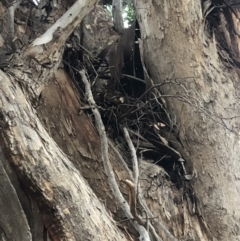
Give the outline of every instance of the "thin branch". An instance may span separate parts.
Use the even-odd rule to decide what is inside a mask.
[[[125,139],[129,147],[132,159],[133,170],[133,174],[135,187],[135,192],[137,193],[138,182],[139,178],[139,173],[138,162],[135,148],[130,138],[128,131],[126,127],[123,127],[123,131]]]
[[[137,77],[126,74],[122,74],[123,77],[125,77],[136,80],[137,81],[141,82],[145,84],[146,83],[145,80],[138,78]]]
[[[160,87],[166,84],[169,84],[165,82],[161,84],[157,84],[153,86],[152,86],[147,90],[136,100],[132,106],[127,112],[128,113],[126,113],[119,118],[119,121],[122,120],[122,119],[130,114],[136,106],[138,102],[140,102],[146,95],[147,94],[152,90],[158,87]]]
[[[131,172],[127,165],[122,156],[115,146],[114,145],[111,140],[109,140],[109,144],[110,146],[113,150],[121,162],[124,167],[128,173],[128,174],[131,179],[132,181],[133,179],[133,177]]]
[[[79,71],[79,72],[82,78],[82,80],[85,86],[85,91],[87,99],[89,103],[92,107],[92,111],[94,115],[96,124],[100,137],[101,144],[102,158],[104,166],[105,172],[108,177],[109,184],[114,196],[118,201],[127,218],[132,219],[134,218],[130,212],[130,208],[127,202],[124,198],[118,187],[112,167],[109,159],[108,148],[108,140],[106,135],[105,128],[102,122],[101,116],[97,108],[96,109],[96,104],[92,94],[91,87],[87,78],[84,70]],[[148,233],[144,227],[140,225],[136,222],[132,222],[137,231],[139,232],[140,236],[140,240],[146,241],[150,241],[150,238]]]
[[[130,209],[131,207],[131,212],[134,217],[140,224],[144,224],[146,226],[147,230],[149,229],[151,234],[153,235],[156,240],[162,240],[158,235],[155,230],[155,229],[152,224],[148,221],[149,214],[150,214],[152,219],[154,217],[144,201],[141,188],[138,184],[139,174],[138,162],[137,160],[136,151],[134,146],[130,138],[128,131],[126,127],[123,128],[124,136],[128,144],[131,154],[132,158],[133,168],[134,184],[129,180],[125,180],[124,182],[128,187],[130,191],[129,201]],[[145,223],[142,218],[137,214],[136,207],[137,199],[138,197],[139,202],[144,210],[145,211],[147,219]],[[175,238],[165,226],[160,222],[159,221],[159,225],[160,225],[162,229],[169,238],[169,239],[173,241],[177,241]],[[139,194],[137,197],[137,193]]]

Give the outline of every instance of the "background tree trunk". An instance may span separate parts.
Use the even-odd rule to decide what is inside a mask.
[[[170,128],[166,138],[170,146],[161,144],[177,160],[161,167],[143,160],[139,161],[140,170],[137,212],[146,225],[140,225],[135,218],[130,218],[122,208],[128,201],[119,202],[109,183],[102,158],[102,144],[92,121],[91,112],[84,102],[84,94],[79,85],[81,79],[77,69],[72,67],[65,59],[81,61],[80,66],[87,63],[92,66],[91,58],[114,56],[114,47],[119,48],[117,53],[133,47],[113,30],[113,25],[110,18],[101,6],[95,5],[95,1],[78,1],[81,6],[76,14],[77,7],[70,9],[67,16],[60,25],[54,24],[66,11],[74,1],[63,1],[56,3],[41,0],[38,7],[28,1],[22,1],[15,11],[15,33],[6,28],[8,19],[6,12],[12,10],[4,1],[0,1],[0,14],[2,23],[0,30],[0,129],[1,137],[0,148],[0,180],[1,186],[0,205],[0,240],[138,240],[141,230],[149,231],[150,240],[236,240],[240,238],[239,224],[240,216],[239,204],[238,129],[239,124],[238,117],[238,37],[232,33],[237,32],[236,16],[237,12],[222,2],[223,12],[214,3],[195,1],[163,1],[157,0],[150,2],[139,0],[134,2],[137,18],[141,31],[139,42],[140,54],[145,81],[148,88],[155,84],[161,84],[162,104],[169,114]],[[116,142],[109,142],[109,157],[119,189],[127,201],[128,188],[121,180],[132,179],[132,173],[124,161],[128,161],[130,155],[124,154],[125,146]],[[185,171],[179,181],[173,181],[174,167],[180,165],[183,158]],[[217,17],[219,28],[212,28],[210,15]],[[217,47],[217,43],[230,49],[229,53]],[[226,19],[232,19],[232,28],[226,25]],[[223,60],[225,54],[229,58],[230,66]],[[219,41],[223,32],[224,42]],[[149,91],[149,100],[153,92]],[[139,240],[148,240],[145,236]],[[113,93],[114,98],[120,98]]]

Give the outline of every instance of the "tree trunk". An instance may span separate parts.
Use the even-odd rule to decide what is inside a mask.
[[[150,76],[155,84],[161,84],[166,83],[161,89],[163,97],[166,101],[171,113],[172,126],[178,125],[177,135],[183,146],[176,149],[185,155],[190,174],[195,173],[195,177],[191,182],[196,202],[192,212],[205,222],[211,234],[210,236],[220,240],[239,240],[240,236],[239,227],[240,209],[238,208],[240,200],[239,191],[239,177],[240,171],[238,163],[240,151],[239,146],[239,96],[238,87],[239,79],[237,62],[227,67],[221,56],[226,54],[230,60],[239,55],[239,39],[237,35],[231,36],[233,28],[238,29],[235,13],[239,15],[239,11],[225,5],[223,0],[218,3],[224,7],[222,12],[214,3],[207,8],[207,1],[160,1],[156,0],[151,3],[144,1],[135,1],[135,6],[140,26],[144,61]],[[207,13],[214,6],[216,7],[213,17],[222,16],[222,20],[218,23],[219,25],[212,35],[208,34],[211,30],[208,25],[212,24],[209,20]],[[229,36],[231,43],[227,46],[226,41],[220,41],[219,34],[222,38],[222,32]],[[233,26],[227,28],[225,19],[232,19]],[[218,44],[225,48],[229,48],[232,52],[226,53],[223,49],[219,48]]]
[[[238,59],[237,10],[223,1],[215,6],[214,3],[195,1],[133,1],[141,33],[139,41],[141,64],[137,71],[143,71],[146,83],[148,100],[161,92],[161,104],[170,121],[166,140],[159,133],[161,151],[166,150],[172,161],[159,166],[139,159],[139,179],[135,153],[140,141],[133,147],[125,135],[133,161],[133,172],[126,165],[129,155],[124,154],[125,146],[109,140],[102,143],[107,134],[96,118],[94,128],[92,115],[105,108],[84,101],[90,101],[89,93],[83,93],[84,86],[81,81],[85,78],[79,68],[71,66],[72,61],[81,66],[90,67],[99,74],[105,71],[94,69],[91,59],[96,60],[96,56],[107,59],[111,70],[110,58],[120,58],[114,51],[116,46],[119,55],[125,56],[132,48],[132,41],[125,41],[127,35],[120,36],[112,30],[113,24],[101,6],[96,5],[96,1],[79,0],[71,7],[74,1],[60,1],[56,3],[42,0],[37,7],[29,1],[22,1],[20,5],[0,1],[1,26],[0,45],[0,131],[1,137],[0,148],[0,178],[2,190],[0,197],[0,240],[155,240],[173,241],[180,240],[240,240],[239,222],[240,218],[238,187],[239,168],[237,164],[238,151]],[[136,105],[126,110],[125,117],[139,108],[140,97],[135,100]],[[128,96],[120,97],[113,91],[112,96],[119,101],[119,107]],[[218,24],[213,26],[212,18],[217,16]],[[121,125],[127,120],[116,117]],[[179,176],[176,182],[173,174],[178,172]],[[232,29],[225,23],[232,20]],[[224,56],[228,57],[228,66],[225,60]],[[120,74],[122,67],[116,67]],[[94,81],[101,81],[98,75]],[[97,92],[93,97],[100,98]],[[228,53],[222,49],[228,47]],[[137,200],[137,207],[132,205]],[[135,194],[137,199],[131,199]]]

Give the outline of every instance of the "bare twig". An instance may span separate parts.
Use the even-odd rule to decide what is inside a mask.
[[[132,106],[127,112],[128,113],[126,113],[119,118],[119,121],[123,119],[123,118],[127,116],[133,111],[136,106],[136,104],[142,100],[146,95],[147,94],[151,91],[151,90],[164,85],[167,84],[166,82],[161,84],[157,84],[153,86],[152,86],[147,90],[136,100]]]
[[[130,138],[128,131],[126,127],[124,127],[123,130],[125,138],[128,144],[129,148],[131,152],[133,167],[133,174],[135,186],[130,180],[125,180],[124,182],[128,187],[130,191],[129,205],[130,205],[131,212],[134,217],[138,222],[140,224],[145,226],[147,230],[150,230],[150,232],[156,240],[162,240],[158,235],[155,230],[155,229],[149,221],[148,218],[149,218],[149,214],[151,215],[150,217],[153,218],[153,216],[151,212],[144,201],[143,201],[141,188],[138,184],[139,174],[138,162],[137,160],[136,151],[134,146]],[[146,214],[146,222],[137,214],[136,207],[137,197],[139,201],[139,202],[143,208]],[[167,229],[160,221],[159,224],[170,240],[175,241],[177,241],[173,235]],[[136,196],[138,192],[139,196]]]
[[[85,86],[85,91],[87,99],[89,103],[92,107],[92,111],[94,115],[97,128],[100,136],[101,144],[102,159],[103,161],[105,172],[108,177],[110,187],[113,193],[113,194],[118,201],[127,218],[132,219],[134,218],[130,212],[130,208],[127,202],[124,198],[118,187],[112,167],[109,159],[108,148],[108,140],[106,135],[105,128],[102,122],[101,116],[98,110],[95,106],[96,106],[92,93],[90,84],[86,77],[85,72],[84,70],[79,71],[79,72],[82,78],[82,80]],[[147,231],[144,227],[140,225],[136,222],[133,222],[135,229],[139,232],[140,236],[140,240],[145,241],[150,241],[150,239],[149,235]]]
[[[139,173],[138,162],[135,148],[130,138],[128,131],[126,127],[123,127],[123,131],[125,139],[129,147],[131,153],[133,169],[133,174],[135,187],[135,191],[137,194],[138,181],[139,177]]]
[[[131,172],[127,165],[122,156],[115,146],[114,145],[111,140],[109,140],[109,144],[110,146],[117,156],[128,173],[128,174],[131,179],[132,181],[133,179],[133,177]]]
[[[137,81],[141,82],[145,84],[145,80],[138,78],[137,77],[126,74],[122,74],[123,77],[125,77],[136,80]]]

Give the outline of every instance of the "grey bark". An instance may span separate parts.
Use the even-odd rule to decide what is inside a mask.
[[[186,184],[187,190],[178,190],[171,182],[167,173],[163,169],[142,162],[140,176],[141,194],[139,198],[157,233],[164,241],[177,240],[239,240],[239,192],[238,181],[239,171],[238,158],[239,154],[238,141],[238,118],[232,117],[232,109],[238,114],[238,80],[237,69],[226,69],[219,59],[216,44],[205,32],[203,27],[204,19],[202,15],[200,1],[157,1],[148,2],[137,0],[135,4],[142,35],[142,60],[149,85],[161,83],[167,78],[169,82],[161,91],[172,98],[164,98],[171,113],[172,126],[177,124],[179,128],[179,137],[184,147],[175,147],[175,142],[170,143],[185,157],[187,165],[186,169],[190,174],[195,173],[195,178]],[[30,45],[21,53],[16,54],[6,70],[7,75],[1,72],[0,90],[1,124],[1,144],[8,159],[14,167],[28,195],[32,207],[36,208],[34,201],[38,203],[46,227],[54,240],[109,240],[122,240],[126,239],[98,200],[99,196],[107,203],[106,207],[120,221],[125,216],[118,216],[118,209],[112,195],[107,192],[109,186],[102,166],[99,140],[88,117],[79,115],[79,103],[66,74],[63,70],[57,70],[61,61],[62,47],[70,34],[89,10],[93,7],[94,1],[90,1],[87,7],[82,9],[83,15],[79,16],[66,28],[54,29],[53,40],[44,45]],[[19,240],[37,240],[42,240],[40,218],[36,211],[27,213],[19,194],[19,188],[13,182],[5,166],[8,178],[2,168],[2,176],[9,188],[9,195],[16,198],[14,204],[22,218],[16,218],[14,226],[23,225]],[[113,165],[117,181],[130,177],[126,166],[122,164],[114,151],[110,148],[110,160]],[[90,28],[86,21],[84,27],[95,44],[89,44],[86,51],[99,53],[105,44],[98,44],[96,32],[101,23],[97,21]],[[43,89],[42,98],[38,113],[42,122],[38,118],[28,99],[35,100]],[[18,238],[15,233],[8,237],[12,227],[3,222],[2,239]],[[54,11],[51,17],[61,15],[62,7]],[[98,199],[83,179],[82,174],[87,180],[98,197]],[[8,203],[1,199],[6,207],[13,206],[13,202]],[[49,28],[47,22],[42,28]],[[58,145],[51,139],[50,133]],[[125,187],[118,183],[123,191]],[[112,41],[106,41],[106,46]],[[236,51],[236,45],[231,50]],[[130,222],[125,225],[131,227]],[[48,132],[44,129],[43,122]]]
[[[35,41],[22,52],[15,55],[10,64],[6,69],[7,75],[2,71],[0,71],[0,103],[1,115],[0,119],[1,139],[1,146],[7,158],[16,171],[17,174],[28,194],[36,200],[43,219],[43,223],[52,240],[85,240],[89,239],[94,240],[126,240],[124,236],[117,228],[115,224],[106,211],[104,207],[86,183],[78,171],[71,163],[63,152],[58,148],[56,144],[46,131],[39,120],[27,96],[34,101],[44,87],[54,75],[60,61],[64,43],[71,33],[93,6],[96,1],[78,1],[66,13],[58,22],[39,38],[35,39]],[[1,227],[4,236],[2,240],[6,237],[9,240],[32,240],[28,225],[16,196],[13,189],[9,183],[10,189],[9,196],[15,197],[15,209],[19,210],[13,215],[20,214],[21,222],[17,219],[11,224],[6,218],[1,220],[6,222]],[[22,223],[23,230],[20,234],[16,234],[17,226]],[[7,218],[12,218],[11,213],[9,210]],[[4,180],[7,186],[8,181],[6,176]],[[1,194],[1,201],[4,202],[4,196]],[[33,228],[32,233],[36,232],[38,228]],[[46,235],[42,235],[41,240],[46,238]],[[76,16],[76,9],[80,10]],[[14,229],[14,233],[10,232]],[[25,75],[22,73],[29,73]],[[11,206],[12,202],[8,204]],[[26,97],[23,93],[24,90]]]
[[[14,166],[20,179],[30,194],[38,198],[38,205],[43,217],[43,222],[53,240],[78,240],[87,239],[90,234],[91,240],[125,240],[124,236],[119,232],[111,219],[102,205],[76,169],[58,147],[43,127],[18,86],[13,87],[11,80],[1,70],[0,74],[1,108],[1,116],[0,121],[1,127],[1,135],[4,145],[4,149],[8,154],[9,159]],[[75,224],[80,224],[77,228]],[[95,233],[93,230],[99,230]],[[101,229],[97,228],[101,225]],[[15,240],[21,240],[20,238]]]
[[[172,84],[166,85],[161,90],[163,94],[181,97],[171,98],[165,98],[172,117],[172,124],[179,126],[179,137],[185,148],[179,152],[185,152],[190,173],[197,172],[196,177],[191,182],[198,200],[192,214],[204,218],[205,228],[209,227],[210,236],[204,238],[199,236],[201,232],[197,231],[198,240],[207,240],[211,239],[222,240],[240,240],[239,224],[240,214],[239,204],[240,200],[239,177],[240,173],[239,158],[240,153],[239,144],[239,115],[240,111],[238,86],[239,80],[237,68],[226,68],[221,62],[215,40],[210,37],[204,28],[204,18],[202,14],[200,1],[157,1],[148,2],[142,0],[134,1],[143,41],[144,61],[155,84],[162,83],[166,80],[172,80]]]
[[[13,181],[9,177],[10,173],[7,173],[5,169],[9,168],[6,157],[4,155],[1,148],[0,150],[0,174],[1,178],[0,187],[1,192],[0,199],[0,207],[1,205],[0,214],[0,240],[4,240],[9,241],[14,240],[32,240],[32,236],[28,222],[24,211],[18,195],[13,185]]]
[[[113,0],[112,3],[112,12],[114,23],[114,28],[119,34],[123,34],[124,28],[124,26],[122,14],[123,0]]]

